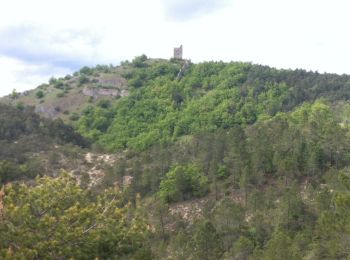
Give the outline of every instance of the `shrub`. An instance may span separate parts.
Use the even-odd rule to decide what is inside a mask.
[[[76,113],[74,113],[68,118],[72,121],[77,121],[79,119],[79,115]]]
[[[44,83],[44,84],[39,85],[38,88],[41,89],[45,89],[43,90],[47,89],[48,85]]]
[[[36,97],[40,99],[44,97],[44,95],[43,91],[40,90],[36,92]]]
[[[52,77],[49,79],[49,84],[55,84],[57,80],[56,78]]]
[[[62,80],[56,80],[54,84],[54,87],[58,89],[62,89],[64,86],[64,84]]]
[[[132,62],[133,66],[138,67],[144,67],[146,66],[145,61],[148,59],[146,55],[144,53],[143,55],[135,57]]]
[[[68,74],[64,77],[65,80],[69,80],[72,79],[72,76]]]
[[[132,78],[134,79],[130,79],[128,82],[128,85],[132,87],[137,88],[142,87],[143,83],[143,81],[141,79],[137,78]]]
[[[101,100],[97,103],[97,107],[98,106],[102,108],[107,109],[111,107],[111,103],[110,100]]]
[[[160,184],[159,195],[161,199],[165,202],[172,202],[181,201],[189,199],[193,197],[200,197],[206,194],[208,190],[208,181],[207,177],[203,176],[198,166],[193,164],[187,165],[180,165],[176,166],[169,171],[166,175],[165,179],[162,180]]]
[[[20,110],[23,110],[25,107],[23,103],[22,102],[18,102],[16,105],[16,108]]]
[[[81,73],[79,74],[91,75],[93,71],[92,69],[86,66],[82,67],[84,68],[81,68],[79,72]]]
[[[111,72],[113,67],[111,66],[112,67],[105,65],[96,65],[96,70],[100,72],[107,73]]]
[[[79,84],[82,85],[89,82],[90,81],[88,77],[87,76],[83,74],[83,76],[82,74],[79,78]]]
[[[10,94],[10,98],[15,99],[17,99],[18,98],[20,94],[15,90],[17,89],[13,89],[12,93]]]

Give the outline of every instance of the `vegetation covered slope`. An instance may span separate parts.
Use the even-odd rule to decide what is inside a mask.
[[[244,63],[209,62],[190,65],[179,75],[184,60],[151,60],[141,56],[117,68],[127,84],[128,95],[118,98],[103,98],[91,101],[72,123],[75,129],[92,142],[94,148],[118,153],[118,161],[104,171],[103,181],[85,191],[76,183],[66,177],[40,179],[32,186],[5,186],[1,226],[5,239],[0,237],[1,255],[9,257],[13,254],[30,258],[83,258],[88,256],[102,258],[166,259],[346,259],[350,257],[350,141],[349,117],[350,75],[321,74],[299,70],[280,70]],[[27,239],[15,232],[39,228],[41,236],[49,229],[51,243],[44,243],[39,239]],[[64,191],[68,199],[49,207],[41,207],[57,197],[57,187],[61,187],[63,181],[68,183]],[[26,206],[25,202],[14,199],[28,193],[35,207]],[[24,223],[16,221],[21,216],[31,220]],[[111,186],[122,191],[116,195],[110,190]],[[80,236],[86,230],[92,226],[90,235]],[[109,201],[116,211],[109,211]],[[56,223],[57,230],[49,223]],[[73,251],[78,244],[80,250]],[[106,220],[100,217],[106,213]]]
[[[56,167],[61,167],[59,160],[60,154],[66,153],[66,158],[75,156],[73,154],[81,153],[83,147],[87,147],[89,144],[81,135],[75,132],[71,126],[64,124],[60,119],[54,120],[46,119],[42,118],[34,112],[34,108],[29,107],[23,108],[18,108],[0,104],[0,184],[19,179],[29,179],[35,177],[36,175],[51,174]]]
[[[289,111],[306,101],[312,102],[322,97],[329,101],[340,100],[346,100],[350,94],[350,77],[300,71],[277,70],[262,66],[243,63],[210,62],[199,64],[191,64],[180,79],[177,75],[178,71],[172,62],[149,65],[147,62],[142,67],[135,67],[123,76],[129,80],[130,95],[120,100],[116,105],[92,106],[85,110],[82,116],[78,121],[77,128],[80,133],[111,151],[127,148],[142,150],[156,143],[169,143],[181,136],[214,131],[218,129],[228,129],[236,125],[250,125],[260,120],[264,120],[273,116],[280,111]]]
[[[35,89],[18,94],[15,90],[9,95],[0,99],[0,103],[13,104],[20,107],[27,106],[34,106],[36,112],[42,116],[49,118],[60,118],[66,122],[71,122],[77,119],[78,116],[88,105],[98,103],[101,99],[110,100],[116,100],[122,96],[128,95],[126,80],[119,75],[124,71],[122,67],[105,66],[99,65],[92,69],[84,67],[72,75],[68,75],[62,78],[51,78],[48,83],[42,84]]]

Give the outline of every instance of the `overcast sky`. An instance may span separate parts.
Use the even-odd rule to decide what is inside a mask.
[[[350,36],[349,32],[350,18],[350,4],[348,0],[191,0],[83,0],[1,0],[0,11],[0,96],[10,93],[14,88],[18,91],[34,88],[41,83],[48,81],[51,76],[59,77],[73,72],[86,65],[91,66],[98,64],[118,64],[123,60],[130,60],[143,53],[152,58],[171,58],[173,51],[173,47],[184,44],[184,57],[196,62],[215,60],[232,61],[246,61],[281,68],[301,68],[321,72],[350,73]]]

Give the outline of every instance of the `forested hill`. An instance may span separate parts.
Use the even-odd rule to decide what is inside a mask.
[[[57,259],[67,258],[80,259],[94,258],[105,259],[309,259],[348,259],[350,255],[350,76],[309,72],[302,70],[279,70],[264,66],[235,62],[206,62],[198,64],[190,63],[180,72],[185,60],[154,60],[142,55],[117,67],[109,66],[85,67],[72,75],[50,81],[25,94],[14,93],[0,101],[10,106],[0,106],[0,139],[2,147],[9,146],[10,150],[1,148],[0,173],[7,173],[4,187],[0,192],[0,235],[0,258]],[[33,157],[39,150],[25,150],[25,160],[11,158],[21,146],[15,144],[32,139],[40,145],[47,145],[39,157]],[[66,153],[63,164],[76,166],[83,156],[78,174],[71,173],[50,174],[50,170],[63,165],[58,163],[56,146],[65,147],[59,154]],[[29,185],[19,183],[29,166],[32,174],[57,176],[38,178]],[[45,158],[45,167],[31,168],[33,158]],[[92,169],[99,176],[83,175],[85,169]],[[107,158],[105,164],[95,164],[94,158]],[[46,117],[62,118],[58,121],[40,118],[34,111]],[[55,156],[41,157],[53,151]],[[17,169],[14,175],[9,174],[11,169]],[[78,147],[92,144],[84,150]],[[27,105],[35,105],[34,110]]]
[[[181,136],[215,131],[217,129],[228,129],[236,125],[246,126],[265,119],[270,118],[280,112],[290,111],[304,102],[312,102],[320,98],[329,101],[347,100],[350,96],[350,77],[346,75],[322,74],[300,70],[278,70],[263,66],[241,63],[208,62],[197,64],[192,64],[178,78],[179,66],[179,61],[151,63],[139,61],[126,66],[131,68],[123,75],[128,81],[130,95],[122,99],[115,105],[111,102],[106,102],[99,106],[90,106],[83,113],[76,126],[80,133],[110,150],[114,151],[126,148],[144,149],[156,143],[169,143]]]
[[[121,66],[98,66],[94,68],[85,67],[75,73],[60,79],[52,78],[49,84],[43,84],[36,89],[24,94],[14,93],[0,101],[20,105],[35,105],[35,111],[46,117],[62,118],[66,122],[72,124],[84,136],[110,151],[115,151],[130,148],[140,150],[145,149],[156,143],[170,143],[181,136],[214,131],[221,128],[228,129],[237,124],[244,126],[272,117],[278,113],[290,111],[304,102],[313,102],[318,99],[334,102],[350,98],[350,75],[322,74],[300,70],[279,70],[264,66],[242,63],[206,62],[198,64],[190,63],[187,69],[179,73],[184,61],[178,60],[159,60],[149,59],[144,55],[135,58],[132,62],[123,62]]]

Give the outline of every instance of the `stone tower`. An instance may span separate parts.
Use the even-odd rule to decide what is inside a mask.
[[[178,48],[174,48],[174,58],[177,59],[182,59],[183,51],[183,47],[182,45]]]

